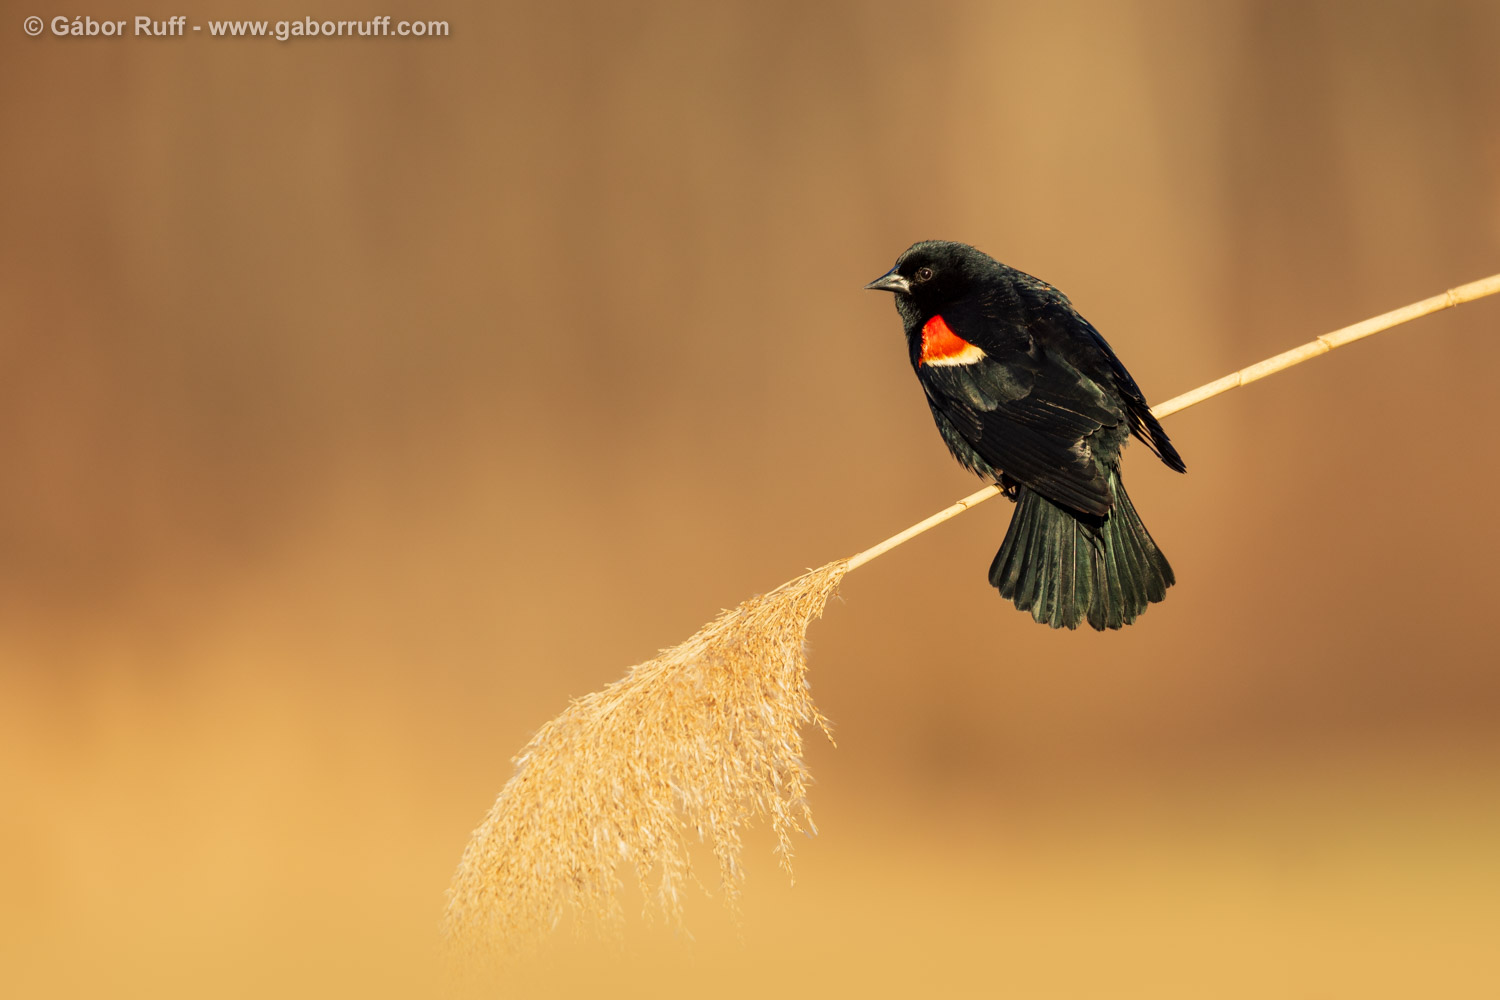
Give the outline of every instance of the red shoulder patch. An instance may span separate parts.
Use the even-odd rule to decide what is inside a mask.
[[[940,315],[935,315],[923,326],[920,357],[920,363],[928,365],[962,365],[975,363],[985,357],[985,353],[979,348],[955,334]]]

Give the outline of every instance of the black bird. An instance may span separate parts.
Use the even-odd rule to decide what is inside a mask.
[[[1133,622],[1175,582],[1173,572],[1134,509],[1120,478],[1120,451],[1132,433],[1173,470],[1185,472],[1185,465],[1151,411],[1140,389],[1105,341],[1058,289],[960,242],[925,241],[908,248],[890,272],[865,287],[895,293],[913,365],[943,439],[960,463],[999,484],[1018,506],[989,572],[990,583],[1038,622],[1072,629],[1085,619],[1094,629],[1117,629]]]

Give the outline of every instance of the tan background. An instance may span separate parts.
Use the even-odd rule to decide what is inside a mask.
[[[465,840],[538,724],[743,597],[875,541],[975,487],[943,450],[910,374],[890,299],[859,290],[916,238],[961,238],[1063,287],[1158,400],[1338,326],[1500,269],[1500,8],[1493,3],[613,4],[264,5],[246,0],[189,17],[447,17],[447,41],[68,40],[22,34],[23,16],[86,13],[9,5],[0,32],[0,462],[0,991],[16,996],[429,996],[441,894]],[[520,972],[514,995],[1009,995],[1029,997],[1495,996],[1500,887],[1500,678],[1495,651],[1498,301],[1431,318],[1171,419],[1186,478],[1131,450],[1131,491],[1180,578],[1168,601],[1123,634],[1057,634],[1029,623],[984,585],[1008,512],[993,503],[853,575],[812,636],[814,684],[840,745],[812,744],[819,826],[789,889],[763,844],[752,848],[743,946],[709,898],[688,903],[697,943],[637,927],[624,955],[579,942]],[[100,0],[95,18],[142,13]]]

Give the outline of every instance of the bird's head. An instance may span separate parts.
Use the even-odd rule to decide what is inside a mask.
[[[889,272],[864,287],[868,289],[889,291],[895,294],[899,311],[908,318],[936,315],[946,305],[970,293],[986,275],[998,268],[997,262],[979,250],[962,243],[943,241],[925,241],[914,244],[903,253]]]

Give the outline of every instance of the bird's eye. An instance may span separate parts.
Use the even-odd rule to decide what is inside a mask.
[[[918,282],[925,282],[929,280],[933,277],[933,270],[929,267],[920,267],[915,273],[915,277]]]

